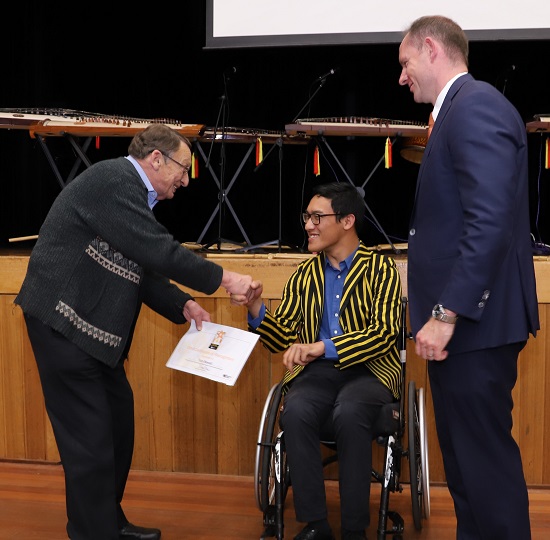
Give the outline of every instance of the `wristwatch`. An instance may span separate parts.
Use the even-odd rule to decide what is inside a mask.
[[[451,324],[455,324],[458,320],[458,316],[452,316],[446,313],[445,308],[440,304],[436,304],[432,311],[432,317],[440,321]]]

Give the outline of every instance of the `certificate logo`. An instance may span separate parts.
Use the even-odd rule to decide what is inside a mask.
[[[217,350],[221,344],[226,333],[225,331],[217,331],[215,336],[212,342],[209,346],[209,349],[212,349]]]

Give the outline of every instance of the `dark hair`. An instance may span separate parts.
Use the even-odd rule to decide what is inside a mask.
[[[364,222],[364,216],[365,204],[363,199],[358,190],[358,188],[349,183],[336,182],[321,184],[313,188],[313,195],[322,197],[330,200],[333,212],[340,215],[335,217],[339,220],[346,215],[353,214],[355,217],[355,228],[358,233],[362,229]]]
[[[150,153],[157,149],[164,154],[169,156],[178,150],[183,142],[191,149],[191,144],[189,140],[178,132],[164,124],[153,124],[149,126],[135,135],[129,145],[128,150],[129,155],[137,159],[143,159]]]
[[[411,25],[404,33],[408,38],[417,48],[421,48],[423,42],[426,37],[433,37],[437,40],[442,43],[448,57],[455,62],[464,62],[467,67],[469,50],[468,39],[465,33],[457,23],[447,17],[441,16],[424,16],[415,20]]]

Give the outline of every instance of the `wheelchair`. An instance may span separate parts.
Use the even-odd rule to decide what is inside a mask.
[[[406,342],[411,338],[406,328],[406,313],[407,299],[403,298],[399,341],[400,359],[402,368],[400,400],[382,407],[374,429],[376,443],[383,448],[384,458],[379,470],[372,468],[372,480],[381,485],[380,503],[378,515],[377,540],[382,540],[390,536],[395,540],[401,540],[404,532],[404,521],[399,513],[389,509],[390,493],[402,493],[405,482],[400,479],[403,457],[408,459],[413,522],[416,530],[422,530],[422,520],[430,517],[429,471],[424,388],[417,388],[413,380],[406,383]],[[272,386],[265,402],[258,434],[255,463],[254,483],[257,504],[263,515],[264,531],[261,538],[274,537],[278,540],[284,539],[284,510],[286,496],[291,485],[292,473],[288,465],[285,451],[284,430],[280,429],[279,419],[283,406],[282,381]],[[332,440],[322,440],[321,444],[328,449],[324,465],[338,461],[336,443]],[[407,432],[407,445],[403,442]]]

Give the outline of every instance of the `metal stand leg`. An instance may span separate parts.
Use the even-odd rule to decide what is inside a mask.
[[[278,239],[276,240],[266,242],[241,248],[235,251],[237,253],[245,252],[262,247],[273,245],[277,245],[279,254],[282,250],[282,246],[283,242],[282,237],[282,183],[283,157],[283,142],[281,137],[279,137],[275,144],[279,149],[279,174],[278,191],[279,189],[278,198],[279,198],[278,205]],[[260,164],[256,167],[255,171],[264,163],[275,146],[273,146]],[[298,249],[295,245],[294,249]]]
[[[206,224],[197,241],[200,244],[218,212],[221,212],[220,208],[225,204],[229,209],[244,238],[247,245],[251,244],[249,239],[240,221],[229,200],[228,195],[231,188],[241,172],[244,165],[255,147],[255,143],[250,145],[238,168],[226,189],[224,190],[221,189],[221,184],[206,155],[199,141],[197,143],[197,148],[204,160],[207,168],[210,172],[216,184],[220,190],[219,198],[220,197],[219,203],[214,210]],[[218,245],[219,243],[221,239],[218,239]]]
[[[396,248],[378,221],[368,205],[364,200],[364,204],[368,213],[378,229],[382,233],[385,238],[387,242],[391,247],[395,254],[399,254],[400,250]],[[346,177],[349,182],[353,185],[355,184],[353,182],[327,142],[325,137],[321,136],[320,138],[324,145],[329,151],[336,162]],[[384,155],[375,166],[371,173],[360,188],[363,192],[364,197],[364,188],[374,173],[378,168],[384,160]]]
[[[75,150],[79,157],[77,158],[69,175],[66,180],[64,180],[51,153],[46,144],[44,136],[37,135],[37,139],[62,189],[76,176],[78,169],[83,162],[87,168],[92,165],[86,154],[86,152],[91,142],[92,138],[88,137],[84,142],[82,146],[79,146],[74,137],[69,134],[65,134],[65,136]]]

